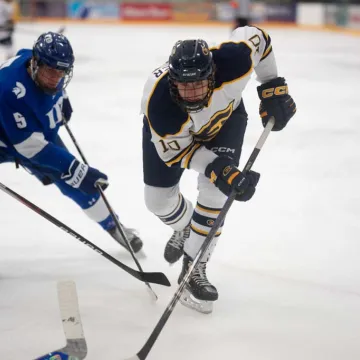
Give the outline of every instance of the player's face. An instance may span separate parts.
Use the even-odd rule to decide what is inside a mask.
[[[178,89],[180,95],[182,99],[183,99],[190,102],[194,102],[202,100],[205,98],[208,92],[208,88],[209,82],[208,80],[200,80],[202,81],[190,82],[177,82],[175,83]]]
[[[39,85],[45,88],[55,90],[60,81],[64,78],[65,74],[65,72],[64,71],[55,69],[43,64],[39,68],[38,72],[37,73],[37,80],[39,83]]]

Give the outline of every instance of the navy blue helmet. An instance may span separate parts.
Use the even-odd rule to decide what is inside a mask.
[[[198,39],[196,40],[181,40],[176,42],[169,58],[169,74],[170,92],[173,100],[187,112],[197,112],[202,110],[207,105],[214,90],[215,82],[215,67],[212,54],[207,44],[204,40]],[[185,99],[180,96],[178,88],[178,83],[185,83],[198,82],[203,80],[208,80],[208,86],[204,91],[204,95],[202,99],[194,100],[190,101]]]
[[[42,87],[45,92],[53,94],[62,90],[66,87],[72,78],[74,62],[75,59],[71,45],[68,39],[64,35],[52,32],[48,32],[43,34],[38,38],[33,47],[33,58],[31,66],[32,76],[35,81]],[[37,82],[37,74],[39,69],[43,64],[50,68],[62,71],[64,72],[64,76],[55,89],[46,88]]]

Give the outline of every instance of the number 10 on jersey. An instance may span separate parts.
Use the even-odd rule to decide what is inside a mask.
[[[177,151],[180,150],[180,146],[178,142],[175,140],[171,140],[173,141],[166,142],[163,140],[159,140],[160,144],[161,143],[163,150],[164,153],[170,150],[170,149],[173,150]]]

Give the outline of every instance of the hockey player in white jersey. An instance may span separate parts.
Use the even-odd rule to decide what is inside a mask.
[[[148,209],[175,231],[166,245],[164,255],[167,262],[174,263],[184,254],[183,265],[179,282],[198,252],[204,240],[231,191],[235,189],[238,193],[236,200],[247,201],[254,195],[260,175],[253,171],[244,174],[237,168],[239,161],[247,120],[247,116],[242,99],[242,93],[254,69],[261,84],[257,89],[260,100],[260,114],[264,127],[272,116],[277,120],[273,130],[278,131],[283,129],[296,111],[296,106],[289,93],[285,78],[279,77],[270,38],[266,32],[255,27],[246,26],[235,30],[231,35],[230,39],[210,49],[205,41],[200,39],[178,41],[173,48],[168,62],[154,71],[146,82],[141,105],[144,116],[143,139],[143,165],[145,188],[145,202]],[[206,265],[221,233],[220,228],[208,252],[204,255],[189,281],[182,302],[189,301],[187,305],[201,311],[202,306],[210,305],[219,298],[217,290],[208,280],[206,274]],[[190,201],[183,196],[179,188],[179,182],[184,169],[192,169],[199,173],[198,180],[198,195],[195,209]]]
[[[4,60],[11,58],[14,54],[13,45],[14,19],[14,5],[12,0],[0,0],[0,47],[4,55],[2,58]]]

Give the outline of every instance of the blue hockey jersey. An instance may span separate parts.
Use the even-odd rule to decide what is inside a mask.
[[[32,50],[24,49],[18,52],[16,56],[3,63],[0,68],[0,150],[8,154],[9,158],[21,160],[49,168],[60,174],[65,173],[75,157],[66,150],[55,143],[62,120],[63,91],[53,95],[47,94],[37,86],[27,71],[27,67],[32,56]]]

